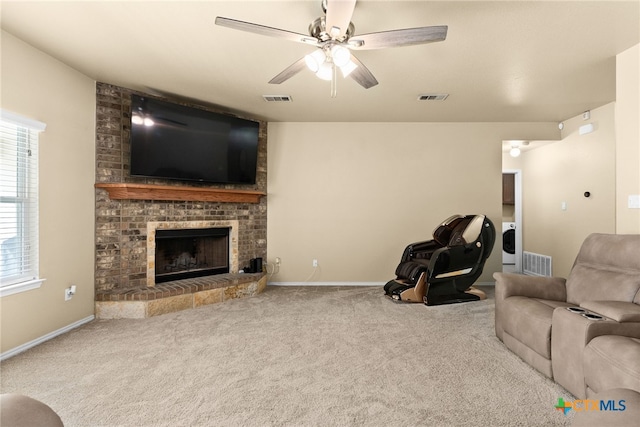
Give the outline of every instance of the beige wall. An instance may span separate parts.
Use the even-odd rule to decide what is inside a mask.
[[[522,170],[523,204],[523,249],[527,251],[551,256],[553,260],[553,275],[567,277],[580,246],[588,234],[595,232],[615,233],[616,223],[615,205],[616,183],[616,142],[614,126],[614,104],[612,103],[591,111],[591,120],[584,121],[581,115],[564,121],[562,140],[523,153],[517,161],[511,160],[507,153],[504,157],[504,165]],[[577,128],[587,123],[593,123],[596,130],[592,133],[580,136]],[[586,191],[591,193],[590,198],[583,197]],[[562,202],[566,202],[566,210],[561,210]]]
[[[437,224],[452,214],[480,213],[488,215],[499,228],[502,214],[501,195],[501,140],[506,139],[558,139],[559,132],[555,123],[534,124],[489,123],[270,123],[268,147],[268,261],[280,257],[282,262],[279,272],[270,278],[272,282],[385,282],[392,278],[403,249],[408,243],[429,239]],[[501,269],[501,252],[499,244],[490,258],[481,281],[492,281],[491,273]],[[320,268],[315,273],[311,263],[316,258]]]
[[[1,352],[10,350],[93,315],[94,311],[94,192],[93,188],[95,168],[94,142],[95,128],[95,85],[92,80],[2,31],[1,97],[2,108],[46,123],[47,128],[40,138],[40,276],[46,280],[41,288],[4,297],[0,300],[1,315]],[[68,302],[64,302],[64,289],[73,284],[77,286],[77,295]]]
[[[428,238],[438,222],[453,213],[486,213],[499,228],[501,219],[501,141],[507,139],[551,140],[559,137],[555,123],[533,124],[493,123],[273,123],[269,125],[268,232],[268,260],[282,258],[280,272],[269,279],[274,282],[382,282],[391,278],[405,244]],[[2,31],[1,107],[46,123],[47,127],[41,138],[40,271],[46,280],[41,288],[0,299],[1,349],[2,353],[94,315],[94,189],[95,82]],[[569,239],[557,235],[550,250],[570,254],[556,259],[556,272],[563,274],[581,243],[588,223],[589,231],[639,232],[638,210],[625,210],[627,195],[640,193],[638,173],[638,46],[618,56],[618,103],[615,113],[618,134],[618,172],[612,172],[612,105],[594,111],[600,125],[588,150],[576,136],[565,137],[561,143],[577,145],[586,163],[593,162],[593,169],[583,168],[581,178],[575,172],[575,160],[566,157],[564,165],[555,154],[570,155],[560,145],[551,156],[562,171],[546,187],[552,190],[569,179],[573,187],[565,190],[569,216],[576,210],[590,215],[575,222],[561,218],[557,230],[575,229]],[[491,273],[502,268],[499,241],[480,281],[491,281]],[[558,216],[558,200],[539,216],[541,224],[555,223],[547,215]],[[65,303],[63,289],[73,284],[79,288],[76,297]],[[611,190],[612,175],[618,180],[618,190]],[[580,195],[588,189],[595,195],[587,200]],[[315,273],[310,262],[318,258],[320,267]],[[569,120],[572,127],[580,124],[576,118]],[[542,168],[550,168],[549,162],[540,162]],[[600,218],[595,222],[589,219],[592,213]],[[619,206],[614,214],[607,205]]]
[[[640,209],[629,209],[627,203],[629,195],[640,194],[640,44],[617,56],[616,102],[591,111],[591,120],[583,121],[581,115],[566,120],[561,141],[525,153],[515,160],[507,154],[503,155],[503,169],[523,169],[523,245],[524,250],[553,256],[554,265],[553,275],[567,277],[584,237],[593,232],[618,233],[640,233]],[[578,127],[589,122],[595,123],[595,132],[584,136],[578,134]],[[566,212],[560,209],[562,200],[568,203]],[[583,196],[584,191],[590,191],[593,195],[588,199]]]
[[[640,195],[640,55],[640,44],[636,46],[618,55],[616,65],[616,110],[615,114],[617,143],[616,162],[617,167],[616,176],[617,193],[616,198],[616,232],[620,234],[630,233],[635,234],[640,233],[640,209],[628,209],[628,195]]]

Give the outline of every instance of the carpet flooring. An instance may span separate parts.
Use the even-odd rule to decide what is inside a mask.
[[[260,295],[146,319],[96,320],[1,363],[1,393],[23,393],[49,404],[68,426],[484,426],[567,426],[572,418],[553,408],[559,397],[573,401],[570,394],[508,351],[495,336],[493,287],[483,288],[489,297],[484,301],[432,307],[392,302],[376,287],[269,287]]]

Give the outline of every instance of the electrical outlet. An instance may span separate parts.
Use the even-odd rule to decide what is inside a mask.
[[[65,301],[68,301],[72,299],[76,292],[76,286],[74,285],[71,286],[65,289]]]
[[[279,266],[281,263],[281,259],[280,257],[276,257],[275,260],[275,265]]]
[[[313,267],[318,267],[318,261],[317,259],[313,259],[312,264]]]

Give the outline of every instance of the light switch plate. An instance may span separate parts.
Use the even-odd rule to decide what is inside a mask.
[[[640,209],[640,195],[629,195],[628,198],[628,208],[633,209]]]

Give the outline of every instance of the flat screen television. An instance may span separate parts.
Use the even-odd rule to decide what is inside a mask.
[[[132,95],[131,100],[130,175],[135,176],[214,183],[255,184],[258,152],[259,122],[234,117],[142,96]]]

